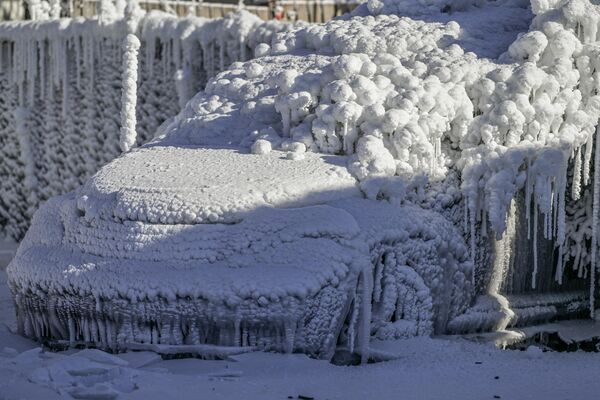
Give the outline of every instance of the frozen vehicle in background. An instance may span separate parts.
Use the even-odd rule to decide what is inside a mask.
[[[78,191],[49,201],[38,212],[8,271],[17,311],[19,331],[30,337],[88,344],[120,351],[140,344],[211,345],[298,351],[329,360],[339,345],[366,358],[369,338],[394,339],[418,335],[500,329],[584,312],[589,300],[594,314],[596,221],[598,195],[600,178],[590,179],[593,140],[600,109],[596,69],[598,8],[583,0],[557,4],[534,1],[530,11],[529,2],[507,1],[463,3],[449,15],[446,2],[370,1],[353,12],[353,17],[299,27],[257,47],[255,60],[235,64],[212,80],[178,115],[162,126],[154,140],[106,165]],[[416,19],[395,16],[411,9]]]

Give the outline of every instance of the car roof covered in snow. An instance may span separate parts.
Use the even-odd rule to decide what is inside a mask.
[[[346,157],[326,156],[315,153],[302,153],[301,159],[288,159],[289,153],[277,151],[259,155],[226,148],[216,149],[152,146],[131,152],[102,168],[79,192],[78,207],[88,219],[101,218],[138,221],[154,223],[185,224],[224,222],[228,223],[241,221],[243,214],[262,206],[291,207],[319,204],[338,199],[361,195],[355,180],[345,167]]]

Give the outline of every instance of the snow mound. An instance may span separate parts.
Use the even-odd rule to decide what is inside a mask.
[[[374,0],[365,2],[352,11],[346,18],[353,16],[382,15],[399,15],[429,22],[447,23],[453,21],[460,25],[460,35],[453,40],[467,52],[474,52],[477,56],[495,59],[515,40],[518,34],[527,31],[533,17],[529,0],[381,0]]]

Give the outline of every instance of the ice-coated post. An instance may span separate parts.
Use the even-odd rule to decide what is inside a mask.
[[[123,62],[122,89],[121,124],[120,135],[120,147],[123,152],[127,152],[135,145],[136,139],[136,115],[137,93],[138,67],[138,54],[140,46],[140,41],[134,34],[128,34],[124,40],[123,47],[124,47]]]

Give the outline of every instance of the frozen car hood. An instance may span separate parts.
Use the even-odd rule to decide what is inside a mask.
[[[342,198],[361,195],[355,180],[345,167],[346,158],[309,153],[301,160],[288,160],[284,152],[274,151],[265,155],[246,154],[236,149],[192,148],[155,146],[149,146],[131,152],[103,167],[78,193],[77,206],[87,219],[125,220],[167,224],[230,223],[241,221],[243,214],[262,206],[291,207],[319,204]]]

